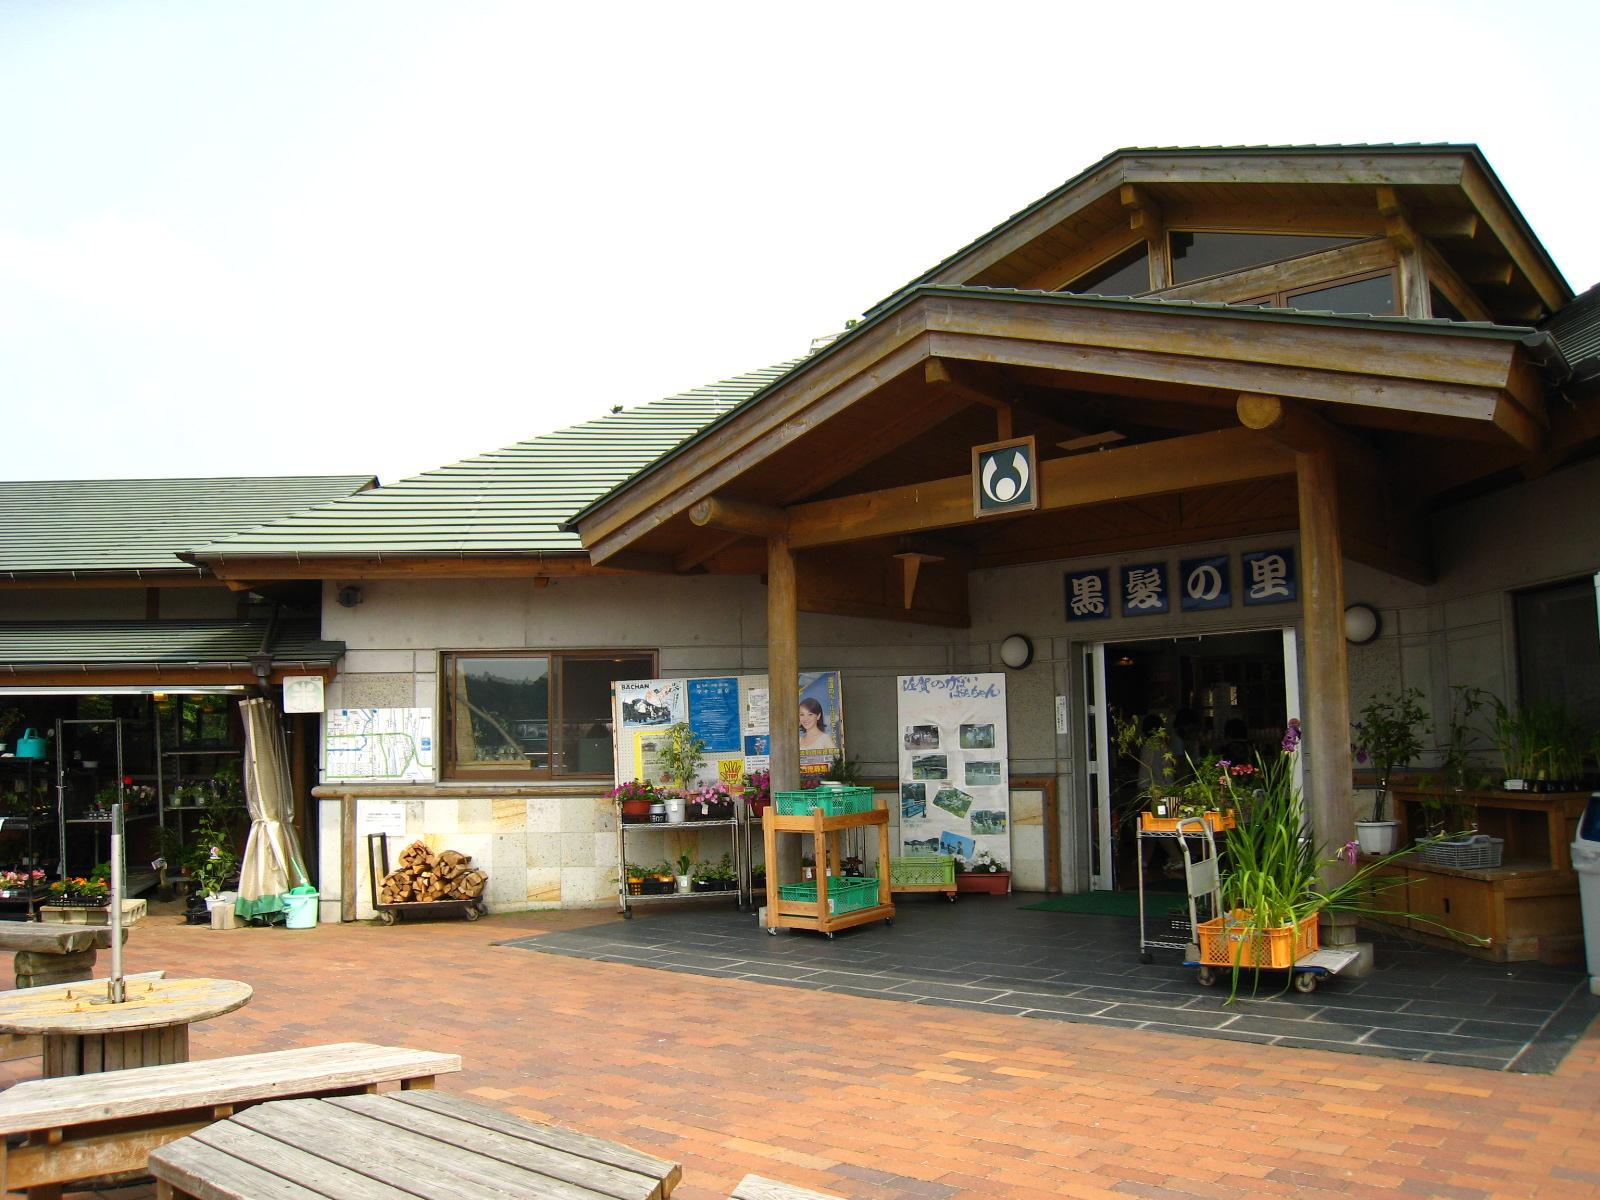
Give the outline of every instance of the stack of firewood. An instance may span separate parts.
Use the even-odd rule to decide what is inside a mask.
[[[380,903],[432,902],[476,899],[482,895],[487,881],[486,873],[472,866],[470,857],[453,850],[444,850],[434,855],[421,840],[408,846],[398,857],[399,867],[382,879]]]

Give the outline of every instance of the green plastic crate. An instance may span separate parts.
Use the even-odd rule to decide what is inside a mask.
[[[824,816],[839,816],[870,812],[874,807],[874,793],[870,787],[854,787],[834,788],[820,787],[815,789],[773,792],[773,798],[777,813],[783,816],[809,816],[814,808],[821,808]]]
[[[828,906],[830,917],[874,907],[878,902],[878,880],[873,877],[842,877],[830,876],[828,882]],[[814,903],[817,899],[817,884],[813,882],[780,885],[779,891],[781,899]]]
[[[892,889],[955,887],[955,859],[946,855],[913,855],[890,859],[890,877]]]

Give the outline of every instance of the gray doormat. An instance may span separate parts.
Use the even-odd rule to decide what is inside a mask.
[[[954,905],[938,897],[901,897],[895,926],[874,923],[841,932],[832,940],[810,933],[767,934],[750,914],[729,907],[640,910],[635,918],[501,943],[553,954],[904,1002],[958,1007],[996,1014],[1158,1030],[1165,1032],[1529,1073],[1552,1072],[1600,1011],[1580,969],[1488,962],[1378,934],[1377,970],[1363,980],[1329,979],[1310,996],[1281,992],[1283,976],[1264,973],[1259,991],[1227,1003],[1227,987],[1202,988],[1176,952],[1157,952],[1152,964],[1139,963],[1136,924],[1118,919],[1026,910],[1043,897],[1019,894],[1005,897],[964,896]]]

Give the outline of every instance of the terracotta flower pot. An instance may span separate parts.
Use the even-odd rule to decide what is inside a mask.
[[[1010,892],[1011,873],[1007,871],[990,873],[970,872],[957,872],[956,877],[957,892],[1002,895]]]

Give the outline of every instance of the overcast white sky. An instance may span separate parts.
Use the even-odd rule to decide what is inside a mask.
[[[602,413],[788,358],[1039,195],[1120,145],[1476,140],[1576,291],[1600,280],[1592,206],[1600,188],[1593,88],[1600,7],[1591,3],[1179,4],[980,3],[554,4],[476,0],[245,3],[0,0],[0,473],[27,478],[374,472],[387,481]]]

